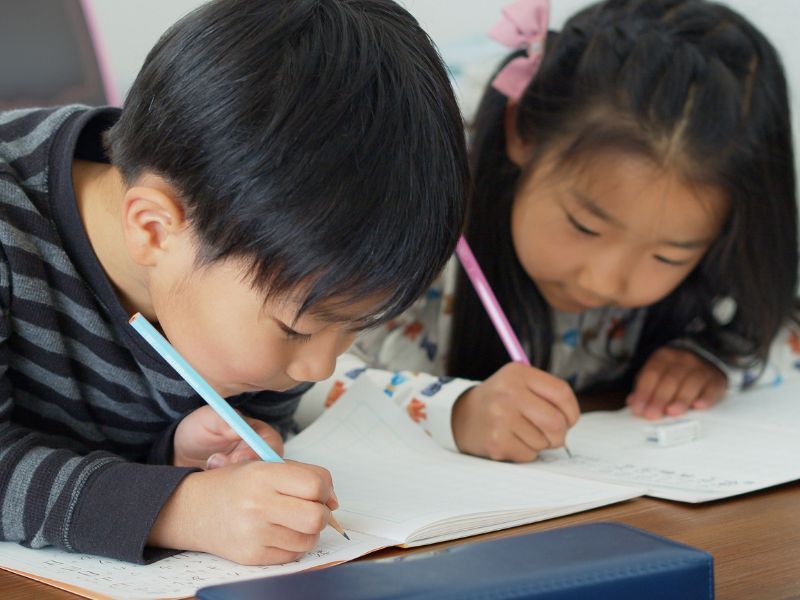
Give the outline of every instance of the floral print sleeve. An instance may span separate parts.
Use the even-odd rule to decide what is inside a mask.
[[[451,413],[456,400],[468,389],[476,385],[474,381],[444,376],[448,347],[452,307],[452,293],[455,286],[456,265],[451,261],[441,276],[419,301],[407,311],[384,326],[361,334],[346,354],[339,358],[334,376],[316,385],[304,395],[296,414],[298,425],[305,427],[326,408],[334,403],[354,380],[361,376],[368,376],[383,390],[385,395],[403,408],[412,420],[421,426],[443,447],[457,451],[451,425]],[[400,365],[404,370],[390,370]]]
[[[728,380],[728,386],[729,392],[735,392],[753,388],[775,386],[787,381],[800,378],[800,326],[795,323],[787,323],[779,332],[772,344],[766,364],[749,368],[736,368],[727,364],[689,339],[676,341],[673,345],[687,349],[697,354],[714,365],[725,374]]]

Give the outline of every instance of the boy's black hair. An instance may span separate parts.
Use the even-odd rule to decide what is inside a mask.
[[[609,149],[639,154],[676,171],[689,182],[718,186],[727,196],[731,208],[722,231],[693,272],[668,296],[650,308],[629,373],[634,373],[655,349],[690,333],[715,355],[736,365],[751,359],[763,361],[781,324],[792,315],[797,285],[798,253],[794,166],[786,82],[778,55],[766,38],[741,16],[724,6],[703,0],[610,0],[592,5],[569,19],[560,33],[549,35],[540,71],[525,91],[517,108],[516,132],[535,147],[527,173],[548,149],[559,147],[561,164],[590,159],[592,154]],[[504,125],[506,98],[489,87],[476,117],[471,161],[475,183],[466,234],[514,328],[519,331],[535,365],[547,369],[552,338],[550,309],[517,259],[510,234],[511,207],[522,173],[507,157]],[[456,293],[452,345],[448,368],[451,375],[483,379],[497,370],[509,358],[462,271]],[[739,307],[732,322],[722,325],[712,314],[716,300],[731,296]]]
[[[129,184],[146,171],[158,174],[175,186],[199,240],[201,264],[229,258],[246,260],[253,285],[268,295],[302,292],[303,310],[346,303],[365,297],[382,299],[381,305],[363,318],[362,327],[384,321],[404,310],[431,282],[453,251],[464,217],[468,171],[461,115],[438,53],[412,16],[392,0],[215,0],[189,14],[168,30],[149,54],[126,99],[121,118],[105,137],[112,160]]]

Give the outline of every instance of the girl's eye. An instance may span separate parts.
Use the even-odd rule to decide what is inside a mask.
[[[596,231],[590,229],[582,224],[574,218],[571,214],[567,214],[567,218],[573,227],[582,234],[594,237],[599,237],[600,233]]]
[[[684,260],[682,261],[674,260],[658,255],[654,255],[654,258],[660,262],[668,265],[677,267],[686,265],[689,261]]]

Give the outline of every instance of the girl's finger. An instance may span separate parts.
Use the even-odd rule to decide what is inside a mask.
[[[692,407],[700,410],[709,408],[723,398],[728,389],[727,381],[720,381],[716,380],[707,384],[705,388],[701,392],[698,399],[693,403]]]
[[[673,368],[663,373],[644,408],[642,413],[645,418],[650,419],[657,419],[663,416],[666,406],[671,403],[682,383],[684,378],[684,371],[677,368]]]
[[[661,365],[646,365],[640,373],[638,377],[633,391],[627,400],[627,402],[635,416],[641,416],[652,397],[658,386],[663,374],[663,369]]]
[[[685,413],[700,396],[708,382],[708,377],[707,372],[700,370],[696,370],[689,373],[683,381],[676,393],[674,398],[666,408],[666,413],[672,416],[676,416]]]

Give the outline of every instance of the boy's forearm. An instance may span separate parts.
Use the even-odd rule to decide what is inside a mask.
[[[196,504],[196,499],[204,496],[202,473],[192,473],[187,476],[177,485],[159,513],[148,537],[147,544],[155,547],[186,550],[203,550],[201,543],[204,525],[201,508]]]

